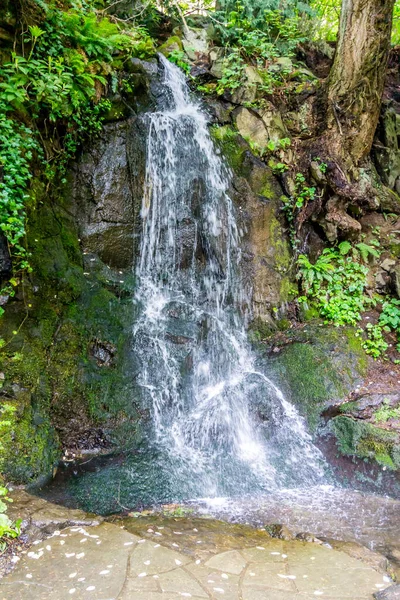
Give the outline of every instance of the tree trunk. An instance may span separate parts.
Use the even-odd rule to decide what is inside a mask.
[[[347,170],[353,165],[357,166],[363,158],[367,157],[370,151],[379,117],[389,54],[394,0],[342,0],[342,5],[338,41],[335,57],[328,82],[327,133],[329,148],[334,158],[339,160]]]

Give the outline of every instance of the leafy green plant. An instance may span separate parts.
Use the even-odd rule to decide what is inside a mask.
[[[168,59],[182,69],[186,74],[190,74],[190,66],[188,62],[186,54],[181,50],[174,50],[169,53]]]
[[[0,67],[0,229],[6,238],[13,261],[13,278],[0,293],[12,295],[24,271],[29,270],[29,255],[25,242],[25,220],[33,163],[40,161],[49,184],[58,174],[62,182],[67,163],[85,138],[100,131],[103,119],[110,107],[109,101],[102,98],[108,85],[108,77],[118,68],[115,56],[118,52],[119,66],[128,57],[154,52],[154,46],[147,33],[142,27],[135,25],[123,30],[100,11],[96,11],[94,1],[88,0],[81,5],[73,5],[66,10],[43,3],[44,21],[29,28],[24,41],[30,45],[29,54],[13,52],[10,61]]]
[[[12,522],[6,513],[7,509],[7,503],[13,502],[8,496],[8,489],[1,485],[1,480],[0,482],[0,553],[4,551],[7,545],[8,540],[16,538],[20,535],[21,531],[20,527],[22,520],[17,520],[16,522]]]
[[[366,326],[367,339],[364,341],[363,346],[367,354],[371,355],[375,359],[379,357],[385,353],[388,347],[388,345],[383,336],[382,328],[377,324],[368,323]]]
[[[377,423],[385,423],[391,419],[400,419],[400,407],[392,407],[386,398],[383,403],[379,409],[373,414],[374,418]]]
[[[298,277],[300,281],[305,295],[304,299],[310,298],[318,309],[321,316],[325,318],[326,322],[331,322],[336,325],[355,325],[361,320],[361,313],[374,304],[374,300],[365,293],[367,281],[368,268],[364,265],[355,261],[350,257],[344,257],[337,248],[329,248],[324,250],[313,265],[305,255],[300,255],[297,262],[298,266]]]
[[[242,85],[244,79],[245,63],[240,54],[239,50],[236,49],[225,57],[222,75],[221,79],[218,82],[216,90],[218,95],[222,95],[225,91],[225,90],[234,91]]]

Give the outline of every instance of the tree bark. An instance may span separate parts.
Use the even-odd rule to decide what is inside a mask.
[[[334,158],[339,160],[346,169],[357,166],[370,152],[379,117],[390,46],[394,0],[342,0],[342,5],[337,48],[328,83],[327,132],[329,148]]]

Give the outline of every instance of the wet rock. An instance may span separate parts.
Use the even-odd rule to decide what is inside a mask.
[[[270,525],[265,525],[265,529],[271,537],[281,539],[287,541],[294,540],[295,536],[285,525],[277,524]]]
[[[134,205],[130,184],[127,155],[127,122],[106,125],[100,138],[82,158],[75,173],[74,192],[77,208],[76,216],[80,225],[82,241],[86,252],[92,252],[97,254],[103,262],[117,268],[124,268],[133,264],[133,239],[132,234],[135,222]]]
[[[400,600],[400,585],[396,584],[396,585],[391,586],[385,590],[380,591],[375,593],[374,594],[373,596],[375,600]]]
[[[296,539],[307,542],[307,543],[324,544],[324,542],[320,539],[314,535],[306,532],[303,532],[296,535]]]
[[[400,393],[387,392],[389,393],[371,394],[366,394],[343,406],[342,411],[361,419],[371,419],[374,413],[380,406],[384,405],[396,407],[400,402]]]
[[[332,539],[327,540],[331,547],[336,550],[339,550],[354,558],[363,562],[377,571],[386,572],[388,567],[388,561],[386,557],[379,553],[371,550],[365,546],[356,542],[341,541]]]
[[[32,495],[25,491],[16,489],[12,491],[10,495],[13,501],[9,506],[8,513],[10,519],[14,521],[18,519],[22,520],[21,527],[25,540],[41,539],[63,528],[73,526],[91,526],[98,525],[103,519],[102,517],[89,515],[83,511],[76,509],[69,509]]]
[[[101,341],[96,339],[91,346],[91,355],[96,359],[98,366],[112,366],[116,352],[116,349],[114,345],[110,343]]]

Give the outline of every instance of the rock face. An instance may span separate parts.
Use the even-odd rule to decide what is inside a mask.
[[[106,125],[100,137],[83,156],[75,170],[73,194],[75,199],[76,215],[80,228],[84,251],[97,254],[104,263],[116,268],[132,267],[134,246],[133,237],[135,222],[135,201],[133,197],[129,174],[127,150],[127,132],[133,125],[134,118]]]
[[[8,305],[6,315],[1,324],[1,335],[8,343],[0,358],[0,368],[4,375],[0,392],[2,407],[10,413],[11,428],[7,429],[0,458],[1,468],[9,479],[22,483],[42,480],[51,476],[63,450],[71,455],[83,451],[100,452],[138,443],[140,417],[135,401],[135,392],[131,374],[131,335],[134,313],[132,302],[135,235],[143,183],[145,138],[143,124],[136,115],[107,124],[101,136],[85,151],[73,170],[69,184],[60,196],[55,191],[50,203],[40,181],[34,182],[37,202],[30,210],[28,222],[28,242],[32,252],[33,272],[30,285]],[[151,88],[155,82],[154,64],[138,65],[136,60],[131,76],[143,78],[146,72],[149,85],[142,83],[132,111],[151,106]],[[30,310],[26,317],[26,303]]]
[[[250,303],[250,307],[253,318],[269,323],[274,328],[274,314],[285,314],[285,305],[288,299],[291,282],[289,240],[282,222],[280,207],[281,187],[269,168],[252,154],[246,141],[228,126],[213,128],[213,135],[216,142],[220,147],[235,175],[232,180],[231,194],[237,209],[238,225],[242,235],[242,284]]]

